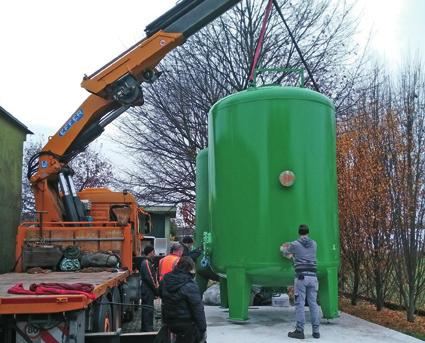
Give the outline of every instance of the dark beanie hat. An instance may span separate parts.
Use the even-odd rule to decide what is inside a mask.
[[[194,242],[192,238],[193,237],[187,236],[185,236],[182,241],[182,243],[189,244]]]
[[[146,256],[151,253],[154,249],[154,247],[150,245],[146,246],[144,249],[144,253]]]
[[[309,229],[307,225],[303,224],[302,223],[299,227],[298,231],[299,235],[305,235],[309,234]]]

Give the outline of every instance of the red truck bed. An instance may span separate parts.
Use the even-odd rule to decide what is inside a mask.
[[[108,289],[117,286],[129,277],[129,271],[123,271],[121,272],[102,272],[90,273],[68,272],[54,272],[43,274],[11,273],[0,275],[0,314],[24,314],[47,313],[55,313],[86,308],[93,300],[90,299],[83,295],[22,295],[8,294],[7,290],[18,283],[23,283],[26,290],[33,283],[89,283],[95,286],[93,293],[98,297],[104,294]]]

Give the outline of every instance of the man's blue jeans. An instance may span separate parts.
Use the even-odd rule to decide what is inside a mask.
[[[313,333],[319,333],[320,320],[319,313],[319,307],[317,303],[317,296],[319,284],[316,276],[309,276],[305,275],[303,280],[296,278],[294,282],[295,303],[296,309],[296,330],[304,332],[305,316],[305,301],[306,297],[309,306]]]

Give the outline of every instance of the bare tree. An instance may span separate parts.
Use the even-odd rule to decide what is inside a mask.
[[[361,254],[361,266],[364,271],[365,276],[364,280],[370,291],[367,295],[374,299],[377,310],[382,310],[392,284],[391,279],[394,256],[392,247],[393,225],[390,219],[391,205],[389,198],[390,180],[385,174],[387,156],[382,147],[382,142],[385,138],[388,130],[385,119],[385,112],[388,108],[388,97],[390,85],[385,72],[376,67],[372,71],[370,83],[361,93],[362,100],[354,107],[355,113],[351,119],[340,124],[340,128],[344,128],[346,132],[340,132],[338,139],[338,162],[341,230],[344,234],[342,238],[346,245],[345,254],[356,257],[359,250]],[[360,236],[361,247],[357,246],[359,239],[353,240],[350,235],[345,237],[347,229],[351,231],[355,230]],[[357,289],[356,282],[361,278],[357,275],[354,279],[353,291]],[[351,218],[359,227],[354,226],[345,218]],[[356,265],[356,272],[361,269]],[[354,268],[351,262],[350,267]]]
[[[73,180],[77,190],[80,192],[86,188],[106,187],[112,184],[114,178],[114,174],[112,170],[112,165],[100,151],[90,147],[85,150],[85,151],[78,155],[75,159],[71,161],[70,165],[74,172]]]
[[[35,201],[33,193],[31,189],[31,185],[27,177],[27,168],[28,162],[32,156],[41,150],[42,146],[41,140],[37,141],[27,141],[24,146],[23,160],[22,177],[22,186],[21,209],[21,220],[31,220],[35,219]]]
[[[211,106],[223,97],[246,88],[248,84],[248,76],[260,29],[265,1],[246,0],[194,36],[184,45],[168,56],[162,64],[164,75],[154,84],[145,88],[145,105],[132,111],[117,124],[121,134],[117,139],[132,158],[133,169],[126,171],[126,184],[133,189],[144,203],[164,203],[193,202],[195,197],[195,158],[198,151],[207,146],[207,117]],[[350,44],[350,38],[355,32],[356,23],[352,16],[352,9],[344,3],[327,0],[279,1],[285,17],[322,91],[331,96],[341,111],[351,101],[353,87],[358,76],[358,68],[349,69],[356,59],[357,47]],[[289,36],[279,17],[275,14],[269,22],[259,65],[263,67],[303,67]],[[284,77],[293,83],[292,75],[264,74],[259,79],[262,83],[280,83]],[[306,85],[311,87],[311,81],[307,77]]]
[[[354,106],[354,115],[350,120],[340,122],[338,144],[339,199],[343,262],[353,274],[352,303],[358,291],[358,283],[361,278],[372,293],[365,295],[374,297],[378,311],[383,308],[386,299],[395,300],[392,293],[395,284],[400,295],[400,302],[406,309],[407,321],[413,321],[417,302],[425,291],[425,265],[423,257],[425,249],[425,233],[423,223],[425,211],[424,188],[425,166],[425,82],[421,62],[407,63],[398,80],[394,81],[382,71],[375,69],[371,80],[362,94],[362,101]]]
[[[395,231],[394,240],[397,260],[395,264],[395,277],[398,282],[399,290],[407,312],[407,320],[413,322],[417,300],[425,290],[425,259],[423,258],[425,250],[425,233],[424,226],[425,204],[424,190],[425,170],[425,78],[423,72],[423,65],[419,62],[409,62],[405,66],[396,85],[391,99],[392,109],[387,114],[390,129],[384,146],[389,158],[387,166],[387,174],[391,181],[391,187],[392,219]]]
[[[360,291],[362,280],[364,281],[364,267],[366,263],[367,249],[367,225],[364,224],[367,219],[367,204],[370,197],[370,182],[367,181],[367,173],[371,161],[367,159],[368,145],[365,138],[363,122],[356,115],[351,121],[338,124],[337,153],[338,199],[340,232],[341,246],[341,254],[343,267],[341,272],[343,277],[348,283],[349,287],[351,304],[356,306]]]
[[[388,177],[385,177],[385,168],[388,156],[382,148],[382,142],[386,137],[388,129],[385,119],[385,113],[390,107],[388,100],[391,94],[389,79],[385,72],[376,66],[373,71],[373,77],[369,86],[363,97],[361,108],[364,138],[368,147],[366,155],[370,169],[365,170],[367,177],[369,190],[364,215],[364,223],[367,227],[367,248],[365,269],[367,274],[371,276],[374,293],[372,293],[377,311],[382,310],[391,290],[393,283],[392,275],[394,264],[393,237],[394,233],[394,226],[391,220],[391,204],[389,196],[391,182]]]

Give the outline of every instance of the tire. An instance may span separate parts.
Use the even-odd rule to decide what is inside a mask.
[[[123,308],[122,303],[122,298],[120,290],[117,286],[111,290],[112,302],[112,327],[113,331],[116,331],[122,327]]]
[[[113,323],[112,308],[110,304],[110,300],[108,298],[107,294],[104,294],[99,300],[95,307],[94,320],[94,332],[113,332]]]

